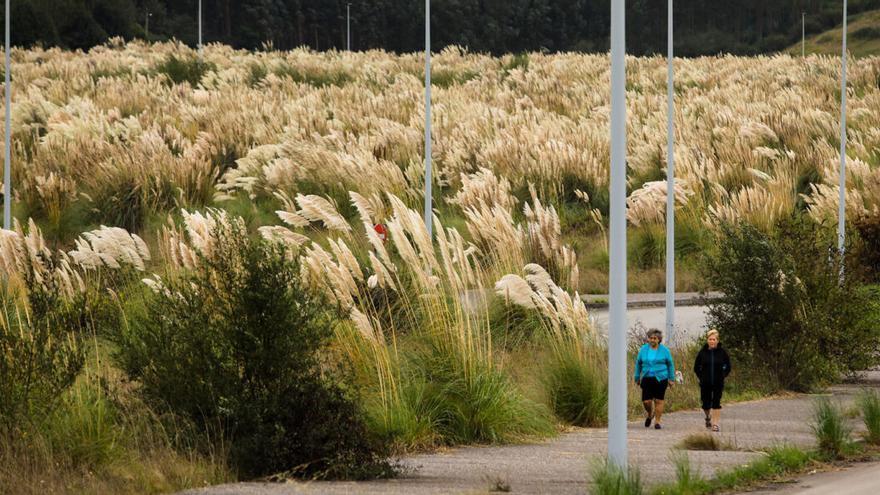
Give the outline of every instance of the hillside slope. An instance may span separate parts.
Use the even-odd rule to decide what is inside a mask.
[[[860,57],[874,55],[880,55],[880,9],[851,16],[847,25],[848,38],[847,43],[849,52],[854,56]],[[814,53],[839,55],[841,51],[841,40],[842,26],[840,24],[835,28],[807,38],[805,48],[807,54]],[[785,51],[796,56],[801,53],[801,43],[797,43]]]

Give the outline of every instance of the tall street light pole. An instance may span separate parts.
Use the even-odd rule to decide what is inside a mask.
[[[202,0],[199,0],[198,7],[198,52],[200,60],[202,59],[203,53],[202,23]]]
[[[847,129],[846,122],[847,78],[847,0],[843,1],[842,50],[841,60],[842,64],[841,79],[841,109],[840,132],[840,162],[839,195],[838,236],[838,246],[840,254],[843,255],[845,247],[845,224],[846,156],[846,133]],[[843,273],[843,264],[841,264],[841,273]]]
[[[3,189],[4,199],[4,229],[11,230],[11,205],[12,201],[11,190],[11,90],[10,73],[11,69],[10,56],[11,49],[10,34],[10,0],[6,0],[5,5],[5,84],[4,88],[5,98],[5,159]]]
[[[805,12],[802,12],[802,58],[805,57]]]
[[[674,55],[673,48],[673,0],[668,0],[667,67],[667,181],[666,230],[666,324],[667,336],[670,346],[673,342],[675,318],[675,213],[674,207],[675,199],[674,146],[674,82],[673,59]]]
[[[347,51],[351,52],[351,41],[350,20],[350,9],[351,3],[347,3]]]
[[[432,238],[432,151],[431,143],[432,139],[431,126],[431,55],[430,22],[430,0],[425,0],[425,6],[426,10],[425,15],[425,55],[426,59],[425,72],[425,190],[424,219],[429,238]]]
[[[608,451],[609,461],[622,468],[627,467],[627,444],[626,321],[627,268],[626,263],[626,141],[625,0],[612,0],[611,7],[611,124],[610,239],[609,268],[610,276],[609,299],[609,421]]]
[[[152,15],[153,14],[148,11],[147,10],[145,17],[145,41],[149,42],[148,41],[149,35],[149,19]]]

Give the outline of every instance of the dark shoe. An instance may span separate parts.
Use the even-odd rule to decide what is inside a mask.
[[[662,429],[662,427],[660,423],[656,423],[654,426],[654,428],[658,430]]]
[[[646,428],[650,427],[653,417],[653,415],[649,416],[645,419],[644,425]]]
[[[705,418],[705,427],[707,428],[711,428],[712,426],[710,416],[707,415]]]

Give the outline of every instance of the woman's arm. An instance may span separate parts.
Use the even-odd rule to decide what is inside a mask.
[[[643,349],[645,348],[640,348],[636,358],[634,380],[637,384],[639,383],[642,371],[642,363]]]
[[[693,370],[695,374],[696,374],[698,378],[701,377],[702,371],[702,348],[697,354],[694,364]]]
[[[723,355],[722,369],[723,375],[726,378],[731,371],[732,367],[729,355],[726,350],[722,349]]]

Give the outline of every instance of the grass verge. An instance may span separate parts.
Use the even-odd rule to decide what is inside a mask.
[[[656,495],[698,495],[744,489],[760,483],[775,480],[802,472],[808,467],[820,462],[819,454],[803,450],[793,446],[783,445],[770,448],[763,457],[748,464],[720,473],[712,480],[703,480],[695,473],[686,457],[679,456],[675,460],[677,478],[676,482],[656,486],[651,492]]]

